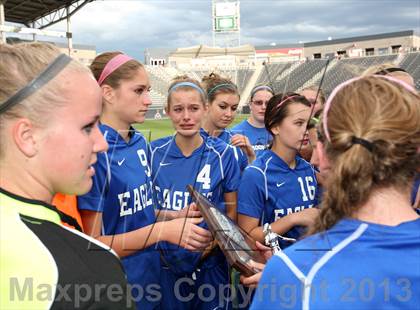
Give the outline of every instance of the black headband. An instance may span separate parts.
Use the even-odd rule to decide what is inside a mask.
[[[395,67],[390,67],[392,68],[387,68],[379,71],[374,74],[377,75],[388,75],[389,73],[396,72],[403,72],[407,73],[404,69]]]
[[[8,109],[29,97],[30,96],[41,88],[50,81],[62,71],[72,59],[68,56],[64,54],[61,54],[52,62],[37,76],[30,82],[10,97],[4,102],[0,104],[0,114],[4,112]]]

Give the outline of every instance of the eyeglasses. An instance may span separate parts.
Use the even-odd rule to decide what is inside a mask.
[[[268,102],[269,101],[257,100],[255,101],[251,101],[255,106],[259,106],[259,107],[264,105],[267,106]]]

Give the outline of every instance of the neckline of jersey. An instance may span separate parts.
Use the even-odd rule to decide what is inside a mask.
[[[246,120],[243,121],[245,121],[247,125],[256,130],[265,131],[267,131],[264,125],[264,127],[256,127],[251,124],[247,118]]]
[[[339,228],[343,227],[344,228],[351,226],[357,227],[361,224],[363,223],[368,225],[371,230],[380,231],[378,232],[383,232],[385,231],[395,233],[396,230],[402,227],[407,228],[412,228],[418,230],[415,226],[420,224],[420,217],[418,218],[413,220],[402,222],[399,224],[394,226],[375,223],[373,222],[364,221],[354,218],[345,218],[340,220],[334,227]]]
[[[100,123],[100,127],[102,132],[105,133],[107,130],[108,134],[106,138],[107,141],[111,142],[109,138],[111,138],[115,139],[115,141],[111,141],[115,144],[119,144],[130,145],[134,143],[134,142],[138,140],[133,138],[139,133],[134,127],[130,126],[129,131],[129,140],[128,142],[122,137],[118,131],[108,125]]]
[[[198,155],[196,154],[200,153],[200,157],[202,155],[204,150],[202,149],[206,147],[206,139],[203,138],[203,140],[200,146],[193,151],[191,155],[187,156],[184,155],[181,150],[176,143],[176,139],[175,141],[176,136],[175,134],[172,138],[172,142],[171,143],[170,148],[174,148],[173,149],[177,155],[182,157],[188,159],[192,157]]]
[[[288,164],[278,155],[270,149],[268,149],[267,152],[271,155],[273,159],[272,159],[276,165],[280,165],[281,167],[292,171],[296,171],[300,169],[301,167],[302,159],[297,155],[295,156],[295,160],[296,164],[294,168],[290,168]]]
[[[16,209],[19,214],[29,216],[35,218],[41,219],[60,224],[60,217],[58,211],[55,206],[40,200],[32,199],[28,198],[12,193],[8,191],[3,188],[0,188],[0,196],[7,200],[11,200],[15,203],[11,206]],[[6,206],[0,206],[1,207],[8,207]]]

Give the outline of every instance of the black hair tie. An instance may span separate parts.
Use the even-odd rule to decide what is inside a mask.
[[[374,146],[375,145],[371,142],[367,140],[353,136],[351,141],[352,145],[358,144],[366,148],[369,152],[373,152]]]

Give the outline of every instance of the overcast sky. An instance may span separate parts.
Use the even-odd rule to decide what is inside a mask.
[[[329,37],[336,38],[406,30],[413,30],[420,33],[420,1],[415,0],[277,0],[241,0],[240,4],[241,12],[241,44],[267,45],[272,42],[283,43],[293,43],[325,40]],[[95,45],[98,52],[110,50],[120,50],[142,60],[145,48],[167,47],[171,48],[184,47],[200,44],[212,44],[211,0],[134,0],[130,1],[114,0],[99,0],[88,4],[72,17],[72,27],[74,43],[91,44]],[[65,30],[65,24],[61,23],[48,28],[48,30]]]

